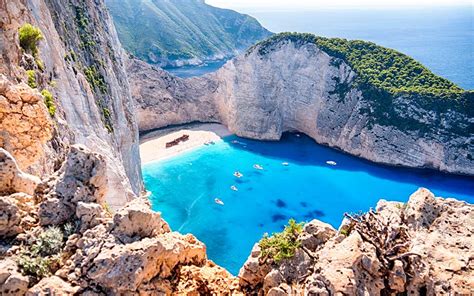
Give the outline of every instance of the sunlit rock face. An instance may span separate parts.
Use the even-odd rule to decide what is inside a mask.
[[[69,145],[80,143],[102,154],[107,160],[106,175],[113,186],[106,198],[111,205],[117,207],[124,204],[143,189],[140,166],[138,146],[138,131],[128,82],[124,66],[124,52],[119,42],[111,19],[102,1],[66,1],[44,0],[38,1],[8,1],[0,4],[0,16],[2,20],[0,66],[3,75],[0,84],[1,102],[0,119],[2,123],[0,130],[0,141],[3,147],[15,156],[21,169],[39,176],[44,176],[58,169],[67,152]],[[18,30],[24,23],[30,23],[39,28],[44,38],[38,44],[39,53],[36,59],[23,51],[19,44]],[[53,117],[44,108],[43,98],[39,93],[45,89],[52,93],[57,110]],[[36,89],[31,89],[20,81],[27,82],[26,70],[34,71],[36,80]],[[11,114],[20,107],[23,118],[17,118]],[[22,129],[11,128],[16,118],[22,123],[16,125]],[[42,65],[34,60],[42,60]],[[40,109],[37,105],[43,105]]]
[[[425,109],[415,101],[406,99],[402,96],[394,98],[391,103],[392,118],[408,119],[415,124],[413,128],[402,127],[397,121],[381,122],[366,110],[374,110],[375,99],[367,99],[354,82],[358,75],[345,62],[329,55],[313,43],[299,44],[284,39],[273,45],[270,51],[261,54],[259,45],[227,63],[217,72],[198,78],[184,79],[176,78],[165,72],[139,62],[131,62],[129,69],[132,92],[137,104],[137,112],[144,120],[138,125],[141,132],[169,125],[197,121],[216,121],[224,124],[234,133],[243,137],[266,140],[278,140],[285,131],[298,131],[307,134],[321,144],[340,149],[350,154],[376,162],[390,165],[432,169],[461,174],[474,174],[473,135],[469,128],[452,133],[451,126],[472,126],[473,120],[468,114],[450,110]],[[438,124],[439,118],[443,118],[443,124]],[[424,132],[415,126],[423,126]]]
[[[328,225],[316,220],[306,224],[299,237],[301,244],[293,258],[277,263],[270,259],[262,256],[260,248],[257,244],[239,274],[242,290],[275,295],[332,295],[336,294],[361,295],[372,295],[400,293],[407,293],[415,295],[426,293],[430,295],[447,294],[469,294],[474,287],[469,275],[474,271],[469,262],[467,250],[473,246],[474,240],[468,233],[474,230],[472,219],[474,212],[474,206],[451,199],[435,198],[433,194],[426,189],[418,189],[405,204],[380,200],[376,210],[361,217],[351,217],[350,221],[340,228],[345,230],[338,232]]]

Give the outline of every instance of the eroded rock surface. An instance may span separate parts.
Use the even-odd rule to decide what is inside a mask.
[[[107,174],[111,187],[106,198],[111,206],[118,209],[143,190],[138,149],[138,130],[124,64],[124,52],[118,40],[113,23],[103,1],[51,0],[34,1],[4,1],[0,3],[0,16],[2,29],[0,33],[0,68],[3,74],[0,78],[0,146],[15,156],[20,167],[28,172],[42,177],[50,174],[59,168],[71,144],[82,144],[99,153],[108,160]],[[38,54],[34,57],[19,46],[18,28],[28,22],[40,29],[44,38],[37,43]],[[55,115],[50,115],[45,107],[44,98],[39,94],[44,90],[50,91],[56,110]],[[33,71],[34,83],[29,83],[35,90],[26,85],[29,79],[26,70]]]
[[[52,121],[44,103],[43,98],[39,92],[30,88],[25,84],[12,84],[5,76],[0,74],[0,146],[10,152],[16,159],[20,168],[24,170],[33,166],[37,168],[40,164],[45,162],[45,145],[52,137]]]
[[[76,293],[97,295],[112,294],[145,294],[182,295],[208,293],[216,295],[233,290],[238,290],[238,282],[230,274],[207,259],[205,246],[191,234],[183,235],[172,231],[159,213],[153,212],[147,198],[137,198],[116,212],[106,206],[104,197],[110,185],[106,176],[106,158],[80,145],[73,145],[59,172],[48,177],[34,188],[34,198],[23,191],[0,197],[0,238],[2,242],[0,258],[2,293],[13,295],[42,295],[46,294],[71,295]],[[3,246],[7,238],[9,243]]]
[[[474,220],[474,206],[452,199],[435,198],[431,192],[425,189],[420,189],[412,195],[406,204],[382,201],[378,205],[376,210],[359,217],[350,217],[349,230],[343,234],[320,222],[314,221],[306,225],[299,237],[302,243],[293,258],[277,264],[270,258],[262,258],[259,246],[255,247],[239,274],[241,286],[250,293],[281,295],[389,295],[399,293],[407,293],[411,295],[470,295],[474,290],[474,267],[469,263],[472,259]]]

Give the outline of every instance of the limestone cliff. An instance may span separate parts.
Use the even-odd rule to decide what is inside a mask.
[[[185,80],[172,76],[162,69],[154,67],[142,61],[133,58],[128,61],[127,72],[130,81],[132,96],[136,101],[136,112],[139,130],[145,131],[160,127],[177,124],[187,123],[195,121],[210,122],[217,122],[218,120],[216,107],[209,95],[217,89],[217,84],[211,80],[196,78],[191,84]]]
[[[60,1],[52,0],[30,1],[5,1],[0,1],[1,42],[0,72],[5,75],[0,77],[2,107],[0,111],[1,128],[0,133],[0,145],[17,157],[20,168],[39,176],[47,175],[58,169],[70,144],[80,143],[104,155],[108,163],[106,174],[112,185],[106,199],[114,206],[122,205],[143,189],[138,150],[138,131],[124,65],[124,54],[103,1]],[[38,43],[38,51],[35,55],[20,47],[18,30],[27,22],[40,29],[43,37]],[[51,95],[49,103],[55,104],[56,112],[47,113],[40,91],[47,90]],[[5,108],[5,99],[10,105]],[[18,115],[18,110],[22,110],[22,116]]]
[[[375,162],[390,165],[433,169],[460,174],[474,174],[474,117],[472,113],[473,95],[468,92],[458,100],[440,100],[436,103],[428,97],[404,95],[396,95],[388,100],[384,97],[369,98],[360,88],[356,80],[359,76],[344,60],[331,55],[314,43],[282,38],[269,46],[257,45],[246,53],[230,61],[217,72],[203,77],[183,80],[149,67],[140,67],[135,61],[129,69],[133,96],[138,102],[138,116],[146,119],[139,125],[140,131],[166,126],[166,120],[155,119],[154,114],[165,114],[165,118],[172,118],[172,124],[196,121],[217,121],[224,124],[237,135],[257,139],[278,140],[284,131],[297,131],[305,133],[320,143]],[[153,88],[157,85],[161,85],[166,94]],[[145,77],[154,79],[151,84]]]

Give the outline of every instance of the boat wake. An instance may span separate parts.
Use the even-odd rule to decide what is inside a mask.
[[[178,230],[176,231],[181,232],[184,227],[190,222],[191,214],[192,211],[195,205],[204,195],[205,194],[201,194],[200,196],[195,199],[194,200],[189,207],[185,209],[186,213],[187,213],[187,217],[185,221],[181,225],[178,229]]]

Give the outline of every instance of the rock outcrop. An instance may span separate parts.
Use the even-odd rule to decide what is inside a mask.
[[[435,169],[452,173],[474,175],[473,139],[474,115],[464,108],[444,107],[425,107],[423,98],[413,99],[402,95],[394,97],[389,103],[366,98],[355,82],[358,74],[343,60],[329,54],[310,42],[297,42],[283,38],[262,54],[260,44],[226,63],[220,70],[204,77],[183,80],[137,62],[131,62],[128,68],[133,97],[138,102],[137,115],[146,119],[138,125],[141,131],[159,128],[167,125],[197,121],[217,121],[227,126],[231,132],[243,137],[266,140],[278,140],[285,131],[299,131],[312,137],[317,143],[337,148],[356,156],[387,165]],[[381,120],[371,115],[377,104],[389,104],[392,120]],[[402,127],[401,123],[410,122],[412,128]],[[452,127],[464,127],[454,132]],[[161,90],[154,89],[158,84]],[[472,95],[467,100],[472,100]]]
[[[410,197],[406,204],[395,202],[380,201],[375,211],[357,217],[349,216],[349,222],[338,232],[328,225],[315,220],[306,225],[299,237],[301,244],[293,258],[277,263],[270,258],[262,258],[260,247],[256,244],[251,255],[239,273],[241,287],[250,293],[277,295],[390,295],[398,293],[407,293],[411,295],[468,295],[474,291],[472,256],[469,251],[474,245],[472,234],[474,230],[474,206],[451,199],[435,198],[432,193],[425,189],[420,189]]]
[[[103,1],[58,1],[54,0],[26,1],[0,1],[1,43],[0,72],[6,76],[0,76],[0,146],[15,156],[21,168],[27,172],[39,176],[49,175],[59,168],[70,145],[79,143],[102,154],[107,163],[106,175],[111,185],[106,198],[112,207],[120,207],[143,190],[138,149],[138,131],[124,65],[124,52],[120,45],[112,22]],[[38,53],[32,54],[20,47],[18,31],[26,22],[40,28],[43,38],[38,44]],[[49,115],[40,92],[46,90],[51,93],[56,110]],[[20,81],[27,82],[33,89]]]
[[[14,84],[7,80],[5,76],[0,74],[0,146],[9,151],[16,158],[21,169],[27,169],[34,166],[32,170],[43,172],[48,166],[45,153],[48,148],[44,146],[52,137],[52,120],[51,120],[41,95],[37,90],[33,90],[24,83],[18,84]]]
[[[137,198],[113,214],[104,201],[105,192],[110,185],[105,177],[106,158],[80,145],[73,145],[60,169],[35,186],[33,195],[21,191],[21,187],[14,191],[1,187],[0,210],[0,291],[6,295],[39,295],[51,293],[62,295],[82,294],[91,295],[319,295],[392,295],[398,293],[437,295],[467,295],[474,290],[472,256],[474,245],[474,206],[452,199],[435,198],[427,189],[420,189],[412,195],[407,203],[380,201],[375,211],[355,216],[348,215],[339,231],[316,219],[307,223],[297,235],[298,243],[293,257],[278,261],[263,252],[258,242],[236,278],[225,270],[207,259],[205,246],[191,234],[183,235],[172,231],[159,213],[153,212],[147,198]]]
[[[136,101],[137,105],[135,110],[137,115],[138,127],[140,131],[145,131],[160,127],[177,124],[188,123],[196,121],[207,122],[218,122],[219,120],[217,109],[209,94],[213,92],[217,89],[217,84],[210,80],[197,78],[191,83],[171,75],[167,72],[159,68],[154,67],[142,61],[131,58],[127,64],[128,75],[130,82],[132,96]]]
[[[34,187],[34,199],[16,198],[27,193],[18,192],[0,197],[3,212],[9,208],[2,205],[9,200],[17,207],[16,215],[0,214],[0,236],[2,243],[0,258],[2,293],[17,295],[39,295],[53,293],[61,295],[84,294],[161,294],[165,295],[211,293],[216,294],[238,288],[237,280],[224,270],[207,259],[205,246],[190,234],[184,235],[172,231],[158,213],[151,211],[149,201],[144,198],[136,198],[114,214],[104,203],[105,191],[111,186],[105,176],[106,158],[82,146],[74,144],[60,170]],[[29,227],[21,227],[24,219],[30,216],[38,217],[31,220]],[[14,217],[7,229],[3,216]],[[2,187],[0,192],[8,192]],[[20,211],[28,207],[28,212]]]

